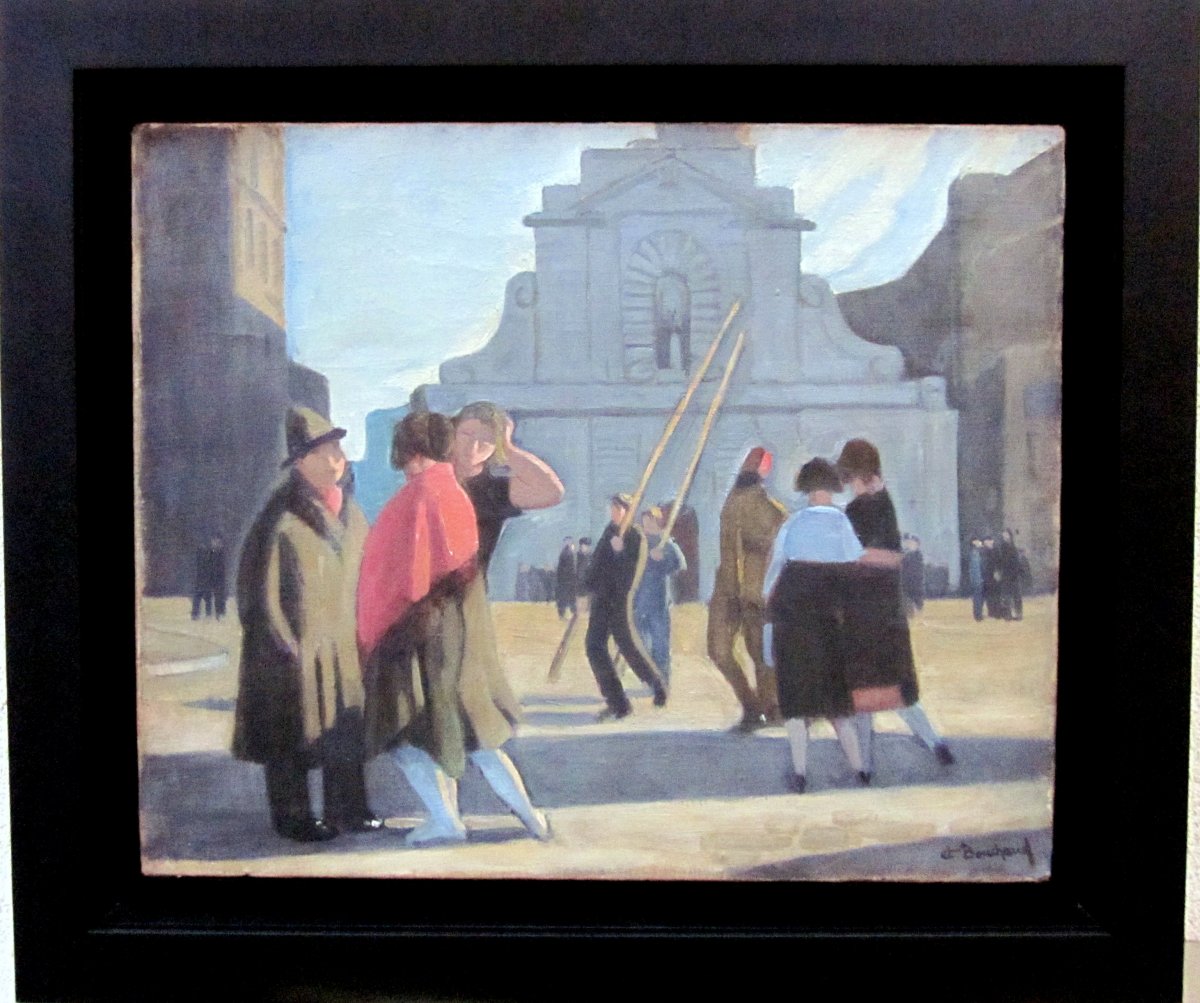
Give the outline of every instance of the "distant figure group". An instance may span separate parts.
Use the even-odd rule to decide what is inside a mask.
[[[987,618],[1017,621],[1023,619],[1023,593],[1033,582],[1028,558],[1015,544],[1015,532],[1005,528],[998,543],[990,533],[971,538],[968,559],[968,582],[971,593],[974,620],[981,621]]]

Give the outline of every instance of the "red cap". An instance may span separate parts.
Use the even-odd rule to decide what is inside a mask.
[[[749,451],[741,466],[740,472],[745,473],[757,472],[765,476],[771,470],[773,459],[772,454],[762,447],[755,447]]]

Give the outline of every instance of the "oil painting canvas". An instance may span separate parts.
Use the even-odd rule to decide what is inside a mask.
[[[138,592],[138,734],[142,872],[153,875],[795,881],[1031,882],[1050,877],[1054,805],[1065,131],[1057,126],[675,123],[142,124],[132,135]]]

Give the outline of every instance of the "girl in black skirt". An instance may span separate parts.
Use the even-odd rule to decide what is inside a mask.
[[[836,469],[827,461],[816,457],[801,468],[796,479],[796,490],[808,494],[808,506],[788,518],[779,531],[764,581],[764,595],[767,605],[767,624],[764,630],[764,652],[770,665],[776,667],[780,707],[785,720],[792,758],[791,788],[801,794],[806,788],[806,754],[810,719],[821,717],[830,720],[847,758],[863,784],[868,783],[853,719],[853,705],[846,679],[842,609],[847,574],[864,551],[845,515],[832,504],[832,495],[842,489]]]
[[[895,509],[882,478],[880,454],[874,445],[863,439],[851,439],[844,447],[837,462],[838,472],[855,495],[844,511],[865,551],[857,574],[851,576],[845,607],[845,625],[847,669],[852,690],[856,692],[858,734],[866,771],[872,771],[873,710],[895,710],[924,746],[934,752],[940,764],[949,765],[955,761],[950,749],[931,724],[920,703],[916,671],[900,581],[901,541]]]

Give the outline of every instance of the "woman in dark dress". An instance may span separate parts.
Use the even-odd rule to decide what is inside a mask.
[[[847,681],[842,606],[847,574],[864,551],[845,515],[832,504],[832,495],[842,489],[835,467],[824,459],[815,458],[804,465],[796,477],[796,489],[808,494],[808,506],[789,517],[778,531],[764,579],[767,621],[762,644],[768,664],[775,668],[780,710],[785,722],[792,758],[791,789],[802,794],[806,788],[806,753],[810,720],[820,717],[830,720],[847,759],[863,784],[869,783],[855,728],[853,704]]]
[[[484,712],[496,693],[504,696],[503,705],[516,721],[520,703],[510,689],[502,664],[487,591],[487,569],[506,520],[522,515],[525,510],[550,507],[561,501],[565,491],[556,473],[544,461],[513,443],[514,422],[504,411],[488,401],[465,405],[453,419],[454,433],[449,456],[456,478],[474,506],[479,545],[477,560],[481,573],[464,595],[465,629],[463,656],[463,677],[479,681],[475,686],[459,691],[465,707],[479,706]],[[543,812],[533,808],[518,769],[496,741],[491,748],[472,753],[472,762],[479,767],[496,793],[538,839],[550,838],[550,828]],[[493,469],[502,463],[508,469],[505,475]]]
[[[894,709],[922,744],[931,749],[944,766],[955,762],[948,745],[934,729],[920,703],[918,683],[901,584],[901,538],[894,506],[883,481],[879,452],[873,444],[860,438],[847,442],[837,461],[838,470],[855,495],[845,511],[865,551],[849,582],[844,608],[847,670],[854,697],[865,771],[872,772],[872,712]]]

